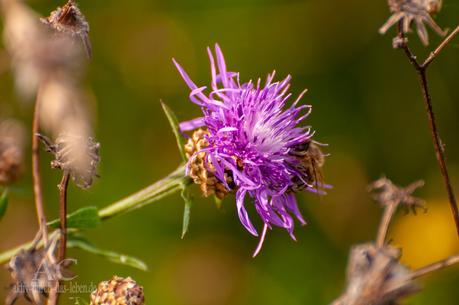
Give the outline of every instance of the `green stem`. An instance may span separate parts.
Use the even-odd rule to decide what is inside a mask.
[[[181,165],[173,172],[165,178],[139,191],[104,208],[99,211],[99,216],[102,221],[131,211],[142,207],[146,205],[159,200],[182,189],[182,185],[190,183],[190,179],[185,176],[185,166]]]
[[[109,205],[99,211],[99,216],[103,221],[127,213],[151,203],[155,202],[183,189],[187,185],[191,183],[191,179],[185,175],[185,165],[180,165],[176,170],[166,177],[147,187],[127,197]],[[0,264],[3,264],[7,262],[22,249],[33,246],[33,242],[29,242],[22,245],[6,251],[0,254]]]

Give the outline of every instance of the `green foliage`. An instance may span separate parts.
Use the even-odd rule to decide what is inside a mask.
[[[2,219],[6,212],[6,211],[8,204],[8,189],[4,189],[1,195],[0,196],[0,220]]]
[[[169,123],[176,138],[178,148],[182,158],[185,163],[187,160],[186,155],[184,150],[185,144],[182,136],[179,129],[179,123],[177,118],[175,114],[165,103],[161,101],[161,104],[164,111],[168,119]]]
[[[90,242],[80,235],[69,235],[67,246],[71,248],[78,248],[87,252],[103,257],[108,260],[115,263],[128,266],[145,271],[149,270],[148,269],[147,265],[142,261],[134,257],[127,255],[118,253],[113,251],[101,249],[96,246]]]
[[[186,186],[182,186],[182,189],[181,196],[185,203],[184,210],[183,221],[182,230],[182,234],[181,238],[183,239],[187,232],[189,227],[191,210],[192,202],[191,196],[188,189],[187,190]]]
[[[95,228],[102,222],[99,216],[97,207],[91,206],[87,206],[89,207],[84,207],[72,213],[67,215],[67,227],[70,228],[78,229]],[[59,228],[61,222],[57,219],[48,223],[48,226],[52,228]]]

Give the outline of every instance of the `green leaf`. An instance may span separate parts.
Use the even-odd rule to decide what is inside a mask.
[[[173,132],[176,138],[177,144],[183,161],[187,162],[187,158],[184,149],[185,145],[183,137],[180,132],[179,127],[179,123],[177,118],[173,111],[164,103],[161,101],[162,108],[165,113],[167,117]]]
[[[183,222],[182,229],[182,234],[181,238],[183,239],[186,234],[188,231],[190,220],[192,201],[190,194],[186,186],[182,184],[182,189],[181,196],[185,203],[184,208]]]
[[[6,211],[8,204],[8,189],[4,189],[4,190],[0,196],[0,220],[2,219],[6,212]]]
[[[90,206],[88,207],[84,207],[72,213],[67,215],[67,227],[70,228],[84,229],[87,228],[93,228],[97,226],[102,222],[99,216],[97,207]],[[59,228],[61,222],[57,219],[47,223],[52,228]]]
[[[118,253],[113,251],[101,249],[96,246],[80,236],[74,235],[70,235],[67,245],[72,248],[78,248],[87,252],[103,257],[108,260],[115,263],[128,266],[145,271],[149,270],[148,269],[147,265],[142,261],[134,257]]]

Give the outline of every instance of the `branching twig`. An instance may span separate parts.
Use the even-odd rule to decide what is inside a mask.
[[[42,231],[42,237],[46,246],[48,243],[47,228],[47,224],[46,217],[43,205],[42,187],[41,180],[40,172],[39,143],[39,139],[37,136],[40,128],[39,121],[41,102],[41,90],[39,89],[37,93],[33,118],[32,131],[32,161],[33,181],[33,185],[37,215],[40,230]]]
[[[411,279],[415,279],[431,273],[436,271],[450,266],[459,263],[459,255],[455,255],[450,257],[446,259],[429,265],[415,270],[411,272],[409,276],[410,276]]]
[[[431,134],[437,159],[446,188],[451,209],[455,223],[457,232],[459,236],[459,211],[449,175],[445,159],[443,146],[439,135],[431,98],[427,76],[427,69],[429,66],[438,55],[452,40],[459,32],[459,25],[430,55],[421,65],[418,61],[417,58],[408,46],[403,33],[399,28],[399,36],[397,39],[402,42],[399,46],[403,49],[410,62],[417,72],[419,78],[426,110],[428,117]]]

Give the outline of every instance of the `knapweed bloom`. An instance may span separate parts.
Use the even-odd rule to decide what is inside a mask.
[[[260,79],[256,82],[241,83],[238,73],[228,71],[221,49],[216,44],[215,48],[216,58],[209,48],[208,53],[210,59],[212,79],[209,92],[206,93],[207,86],[198,87],[190,78],[182,67],[174,60],[176,66],[191,91],[189,96],[191,101],[201,107],[203,116],[180,124],[182,132],[195,130],[185,149],[189,157],[188,172],[195,182],[200,184],[205,195],[213,193],[222,198],[228,192],[235,192],[237,210],[241,223],[252,235],[259,236],[258,231],[252,223],[245,207],[246,199],[250,198],[264,225],[256,255],[260,249],[267,231],[274,226],[285,228],[294,239],[294,217],[304,226],[305,222],[297,206],[295,193],[304,189],[314,192],[321,192],[320,168],[323,164],[323,156],[316,142],[312,140],[313,133],[310,127],[302,127],[298,125],[310,114],[312,106],[298,104],[305,91],[292,103],[288,103],[292,94],[288,92],[290,76],[281,81],[274,81],[275,72],[268,76],[264,85]]]
[[[393,14],[379,30],[380,34],[385,34],[389,28],[400,22],[401,24],[401,30],[403,33],[407,33],[411,31],[410,27],[413,22],[416,22],[417,32],[419,37],[424,45],[428,45],[429,42],[428,33],[424,23],[426,23],[436,32],[441,36],[446,36],[446,31],[442,30],[436,23],[432,17],[432,15],[438,13],[442,6],[442,0],[388,0],[388,4],[390,9]]]

